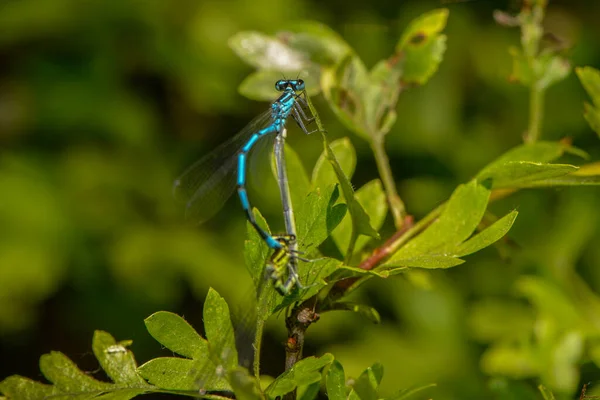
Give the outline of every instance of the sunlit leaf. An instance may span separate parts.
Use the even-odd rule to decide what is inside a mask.
[[[436,72],[446,50],[446,36],[439,33],[445,28],[449,12],[448,9],[438,9],[424,14],[412,21],[403,34],[395,50],[403,56],[402,65],[402,81],[409,83],[424,84]]]
[[[205,339],[201,337],[191,325],[181,317],[173,313],[164,311],[160,311],[153,314],[144,320],[145,324],[148,331],[157,341],[170,350],[187,358],[195,358],[206,353],[208,349],[208,345]]]
[[[460,257],[474,253],[492,244],[503,237],[511,228],[518,214],[517,210],[511,212],[468,240],[459,245],[452,253],[459,257]]]
[[[283,395],[292,391],[298,386],[303,385],[307,385],[321,381],[321,375],[320,371],[326,366],[332,363],[335,357],[328,353],[319,358],[311,357],[305,358],[298,362],[289,370],[280,375],[266,390],[266,394],[272,398]]]
[[[329,399],[336,400],[346,400],[346,388],[345,383],[346,379],[343,367],[339,361],[334,360],[328,370],[326,379],[326,383],[327,395]]]
[[[510,161],[501,165],[495,164],[491,167],[487,167],[476,177],[482,182],[490,178],[492,184],[492,188],[496,189],[505,188],[518,188],[525,187],[537,181],[542,181],[559,177],[570,174],[578,169],[576,166],[565,164],[550,164],[522,161]]]
[[[581,83],[584,87],[588,94],[592,98],[593,105],[588,103],[584,103],[584,115],[591,128],[600,136],[600,71],[591,67],[580,67],[575,69]]]
[[[455,190],[438,219],[431,224],[425,231],[409,242],[392,256],[387,264],[393,265],[398,260],[405,260],[423,254],[433,254],[437,251],[443,252],[444,248],[452,248],[466,240],[474,231],[481,220],[486,209],[491,190],[475,180],[465,184],[461,185]]]
[[[356,164],[356,153],[352,144],[348,138],[341,138],[330,143],[330,147],[345,175],[350,178],[353,176]],[[333,168],[327,157],[327,152],[324,151],[319,157],[313,170],[312,177],[312,183],[313,187],[325,187],[338,180]]]

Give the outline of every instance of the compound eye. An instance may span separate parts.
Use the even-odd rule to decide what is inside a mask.
[[[301,91],[305,89],[305,84],[303,80],[300,79],[296,81],[295,90]]]
[[[275,83],[275,87],[277,91],[283,91],[285,88],[287,84],[287,81],[283,80],[279,80]]]

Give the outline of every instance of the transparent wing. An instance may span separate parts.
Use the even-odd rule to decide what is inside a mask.
[[[209,219],[219,210],[234,191],[236,182],[237,153],[246,142],[251,135],[271,123],[271,111],[269,110],[258,116],[236,135],[190,166],[174,183],[173,192],[176,199],[186,203],[186,219],[201,223]]]

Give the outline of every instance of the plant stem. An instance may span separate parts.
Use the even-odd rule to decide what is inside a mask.
[[[373,137],[373,139],[370,143],[373,150],[379,173],[382,180],[396,229],[399,230],[403,227],[404,219],[406,213],[405,206],[398,194],[389,162],[389,160],[385,151],[383,137]]]
[[[299,306],[294,308],[290,316],[286,320],[286,325],[288,332],[288,338],[286,344],[286,352],[285,371],[292,369],[297,362],[302,359],[302,354],[306,330],[310,325],[319,319],[319,314],[315,312],[314,307],[309,307],[307,300]],[[284,400],[294,400],[296,396],[296,391],[294,391],[284,395]]]
[[[534,82],[531,86],[530,100],[529,105],[529,123],[526,135],[524,139],[526,143],[535,143],[540,137],[543,117],[544,95],[544,90],[540,88],[537,82]]]

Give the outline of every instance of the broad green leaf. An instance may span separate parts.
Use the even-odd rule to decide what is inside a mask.
[[[97,330],[94,334],[92,347],[93,351],[101,366],[111,380],[118,384],[133,386],[144,386],[148,384],[137,374],[136,370],[137,366],[132,352],[127,348],[131,343],[131,341],[118,342],[108,333],[103,331]]]
[[[252,278],[256,289],[260,288],[265,278],[264,273],[264,269],[267,260],[270,255],[271,251],[252,225],[248,221],[247,225],[247,239],[245,243],[244,255],[246,267]],[[253,210],[256,223],[268,233],[271,233],[265,220],[257,209]]]
[[[12,375],[0,382],[0,392],[9,399],[36,400],[41,400],[59,392],[53,387],[53,386],[34,381],[28,378],[16,375]]]
[[[374,229],[379,230],[383,224],[388,210],[388,203],[380,180],[376,179],[369,182],[356,191],[356,199],[363,207],[369,216],[371,224]],[[333,238],[338,248],[342,254],[345,254],[351,238],[351,227],[352,221],[348,214],[333,232]],[[354,251],[358,252],[369,242],[370,238],[362,236],[357,239]]]
[[[315,382],[308,385],[302,386],[298,388],[297,393],[297,400],[312,400],[316,399],[320,391],[321,382]]]
[[[346,176],[350,178],[353,176],[356,164],[356,153],[352,144],[348,138],[341,138],[330,143],[331,149]],[[337,181],[337,178],[334,170],[330,162],[328,161],[327,152],[322,152],[317,161],[313,170],[312,177],[312,184],[313,188],[320,187],[326,187]]]
[[[332,363],[334,358],[331,354],[327,353],[319,358],[313,357],[307,357],[295,364],[293,368],[285,372],[269,385],[265,392],[268,396],[272,398],[283,395],[292,391],[298,386],[303,385],[308,385],[321,381],[321,375],[320,371],[326,366]]]
[[[196,358],[207,353],[208,349],[208,344],[205,339],[201,337],[191,325],[181,317],[173,313],[164,311],[160,311],[153,314],[144,320],[147,330],[154,339],[170,350],[178,354],[188,358]]]
[[[334,400],[346,400],[346,388],[345,384],[346,380],[344,371],[343,367],[339,361],[334,360],[329,368],[326,378],[326,385],[327,395],[329,399]]]
[[[238,87],[238,92],[245,97],[257,101],[272,101],[281,95],[281,92],[276,91],[275,87],[275,83],[279,80],[283,78],[281,70],[263,69],[259,69],[246,77]],[[288,76],[299,76],[305,81],[307,94],[313,96],[320,93],[320,72],[317,66],[308,66],[300,70],[287,71]]]
[[[405,258],[394,257],[383,265],[384,268],[395,267],[415,268],[434,269],[439,269],[450,268],[464,263],[464,260],[453,256],[437,255],[422,255]],[[392,269],[389,273],[399,272]]]
[[[439,33],[445,28],[449,12],[448,9],[438,9],[424,14],[412,21],[403,34],[396,48],[396,52],[402,55],[402,82],[422,84],[426,83],[437,70],[446,49],[446,36]]]
[[[497,168],[510,162],[517,162],[548,163],[557,159],[564,154],[568,153],[585,158],[589,157],[585,152],[564,142],[536,141],[538,142],[525,144],[513,148],[500,156],[481,170],[477,176],[478,179],[482,180],[480,177],[488,174],[488,170],[498,169]]]
[[[427,229],[394,254],[387,264],[393,265],[398,260],[406,260],[423,254],[444,254],[444,249],[452,248],[466,240],[474,231],[481,220],[486,209],[491,190],[473,179],[468,183],[459,186],[451,196],[438,219],[431,224]]]
[[[437,384],[430,384],[411,388],[402,390],[388,398],[385,398],[385,400],[409,400],[413,396],[419,394],[423,391],[437,386]]]
[[[600,71],[592,67],[586,66],[584,67],[579,67],[575,68],[576,73],[584,88],[593,101],[593,103],[596,107],[600,107]]]
[[[446,26],[449,13],[448,9],[442,8],[444,9],[438,9],[427,12],[412,20],[403,33],[400,40],[397,45],[396,50],[400,51],[420,37],[426,39],[432,35],[440,33]]]
[[[460,257],[474,253],[492,244],[503,237],[511,228],[518,214],[518,211],[512,211],[502,218],[495,222],[487,228],[461,244],[454,250],[452,252],[455,256]]]
[[[581,83],[592,100],[593,104],[585,103],[584,106],[584,116],[591,128],[600,136],[600,71],[591,67],[580,67],[575,69]]]
[[[206,335],[209,345],[211,356],[219,360],[219,364],[227,371],[238,366],[238,357],[235,342],[234,332],[227,303],[215,290],[211,288],[208,293],[204,304],[203,317]]]
[[[581,170],[576,170],[576,171],[568,175],[526,183],[519,186],[521,188],[532,188],[549,187],[572,186],[596,186],[600,185],[600,174],[596,175],[590,175],[580,174]]]
[[[486,167],[484,171],[478,175],[477,179],[482,182],[491,178],[493,189],[508,188],[519,188],[528,186],[537,181],[541,181],[555,178],[570,174],[579,168],[575,166],[566,164],[550,164],[522,161],[512,161],[499,165],[496,164],[490,168]]]
[[[584,103],[584,116],[586,120],[592,129],[600,136],[600,109],[593,107],[588,103]]]
[[[389,271],[384,269],[380,270],[366,270],[354,267],[343,265],[341,265],[333,271],[327,278],[328,282],[336,282],[340,280],[351,278],[361,278],[367,276],[374,276],[382,278],[386,278],[390,276]]]
[[[333,184],[324,189],[318,188],[308,195],[297,209],[296,214],[297,235],[302,244],[303,250],[308,253],[312,249],[318,247],[330,234],[333,229],[337,227],[346,213],[346,206],[342,204],[336,205],[335,204],[339,196],[338,184]]]
[[[194,391],[198,391],[200,384],[212,390],[228,390],[229,386],[224,379],[213,376],[214,379],[204,382],[199,382],[197,374],[194,372],[198,366],[198,362],[190,359],[173,357],[158,357],[150,360],[138,368],[140,375],[149,382],[157,387],[168,390]],[[206,362],[211,362],[207,358]]]
[[[59,352],[54,351],[41,356],[40,361],[40,369],[44,376],[58,388],[60,392],[67,393],[99,393],[111,390],[114,386],[109,383],[98,381],[82,371],[65,355]]]
[[[278,37],[287,43],[290,47],[307,54],[312,61],[320,65],[333,64],[340,60],[346,54],[352,50],[350,46],[342,39],[342,37],[325,25],[316,21],[302,21],[298,22],[291,22],[286,25],[286,31],[278,33]]]
[[[229,384],[222,375],[218,376],[215,372],[216,367],[213,360],[220,360],[225,363],[225,367],[230,367],[229,360],[237,362],[237,354],[235,346],[230,346],[234,331],[229,320],[229,327],[223,320],[229,317],[229,311],[222,306],[222,298],[211,288],[204,305],[204,312],[205,330],[207,337],[216,338],[213,342],[208,341],[200,336],[184,319],[175,314],[163,311],[153,314],[145,320],[147,328],[152,336],[160,343],[172,351],[189,358],[165,357],[151,360],[138,368],[141,375],[150,382],[160,387],[174,390],[192,390],[196,391],[200,388],[207,390],[230,390]],[[218,351],[222,351],[221,355],[228,359],[222,361]],[[219,313],[219,317],[214,316]]]
[[[309,61],[305,54],[297,50],[293,49],[285,43],[277,39],[262,33],[253,31],[244,31],[236,34],[230,38],[228,42],[233,51],[246,63],[258,69],[273,70],[282,72],[302,70],[309,65]]]
[[[377,363],[363,371],[353,385],[353,389],[362,400],[376,400],[379,398],[378,394],[378,390],[383,374],[383,365]]]
[[[363,124],[365,118],[364,103],[362,96],[365,89],[369,84],[369,75],[364,64],[354,53],[350,52],[334,66],[323,68],[321,78],[321,84],[325,98],[332,109],[340,121],[349,129],[365,139],[369,140],[369,134],[366,130]]]

